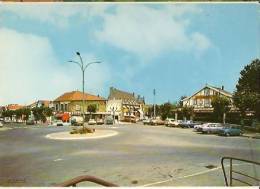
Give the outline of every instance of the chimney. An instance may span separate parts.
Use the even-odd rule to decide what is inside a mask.
[[[222,85],[221,89],[224,90],[224,86]]]

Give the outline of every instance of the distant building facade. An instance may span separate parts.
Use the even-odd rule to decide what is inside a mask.
[[[110,91],[107,104],[106,111],[112,115],[114,114],[116,119],[119,120],[124,120],[127,118],[131,117],[137,120],[145,118],[144,117],[144,111],[145,99],[139,95],[135,96],[135,94],[116,89],[117,88],[111,87],[110,86]]]
[[[46,100],[39,100],[37,101],[36,101],[33,103],[29,105],[28,104],[28,108],[32,108],[30,109],[34,108],[38,107],[38,108],[42,107],[46,107],[51,108],[53,107],[52,101]]]
[[[54,100],[53,103],[54,108],[55,112],[66,112],[71,114],[72,115],[81,115],[83,111],[85,115],[88,114],[87,109],[89,105],[95,105],[97,110],[95,114],[101,115],[105,114],[106,108],[106,99],[102,97],[86,93],[83,94],[82,92],[78,91],[74,91],[70,92],[67,92],[63,94]],[[84,99],[84,111],[83,108],[83,97]]]
[[[213,108],[211,104],[213,97],[218,95],[221,96],[225,97],[229,99],[231,103],[231,108],[234,108],[233,104],[232,93],[229,92],[225,90],[223,86],[220,88],[212,86],[205,84],[207,85],[192,95],[182,100],[183,106],[194,107],[194,112],[212,112],[213,110]]]

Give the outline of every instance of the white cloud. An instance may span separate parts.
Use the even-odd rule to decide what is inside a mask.
[[[17,31],[4,28],[0,28],[0,87],[0,105],[11,103],[23,103],[21,104],[29,103],[35,100],[44,99],[52,99],[60,95],[65,92],[78,89],[81,90],[81,75],[79,69],[75,66],[68,63],[60,63],[55,56],[54,51],[51,44],[47,38],[35,35],[22,33],[17,32]],[[86,89],[91,92],[99,93],[106,87],[104,86],[109,77],[109,71],[105,64],[101,68],[94,67],[90,67],[86,73]]]
[[[126,5],[117,6],[114,13],[109,13],[103,14],[104,24],[102,28],[96,31],[95,35],[99,41],[110,44],[120,49],[145,57],[152,57],[166,51],[182,51],[187,52],[202,53],[212,45],[210,41],[204,34],[197,32],[192,33],[188,31],[190,23],[190,19],[187,19],[187,15],[192,14],[196,14],[202,11],[196,7],[187,5],[179,6],[165,6],[158,8],[153,8],[149,6],[139,5],[131,5]]]
[[[19,19],[30,20],[34,20],[38,22],[45,23],[49,23],[60,28],[68,28],[70,25],[70,18],[73,22],[83,19],[81,20],[87,21],[91,17],[99,15],[99,16],[103,14],[106,9],[110,5],[104,5],[96,6],[88,4],[32,4],[3,4],[0,8],[0,15],[6,13],[10,13],[19,17]],[[78,20],[73,20],[75,18]]]

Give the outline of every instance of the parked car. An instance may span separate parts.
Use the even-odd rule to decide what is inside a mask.
[[[183,121],[180,123],[179,124],[180,127],[185,128],[193,128],[194,126],[200,124],[196,122],[194,122],[191,120],[186,120],[188,121]]]
[[[237,125],[225,124],[223,128],[219,130],[219,135],[226,136],[238,136],[243,134],[240,127]]]
[[[33,120],[27,120],[26,123],[26,125],[34,125],[35,124]]]
[[[107,116],[104,121],[105,124],[109,125],[113,125],[114,121],[113,122],[113,117],[111,116]]]
[[[104,124],[104,120],[102,119],[98,119],[97,121],[97,125],[103,125]]]
[[[148,119],[143,120],[143,124],[146,125],[152,124],[151,123],[151,119],[148,118]]]
[[[84,124],[84,118],[81,116],[72,116],[71,119],[71,125],[76,126],[80,126]]]
[[[64,126],[63,122],[62,121],[58,121],[54,124],[56,124],[56,126]]]
[[[223,124],[217,123],[211,123],[206,126],[202,127],[202,133],[206,133],[210,134],[213,133],[218,134],[221,129],[223,129]]]
[[[170,127],[171,126],[175,125],[174,124],[174,122],[175,120],[171,118],[167,118],[165,121],[165,125]]]
[[[91,119],[88,121],[88,125],[94,125],[98,123],[94,120],[94,119]]]
[[[194,130],[198,132],[201,132],[202,131],[202,127],[204,127],[208,125],[209,124],[211,123],[204,123],[202,124],[198,124],[194,126]]]
[[[151,121],[151,125],[164,125],[164,121],[160,119],[152,119]]]

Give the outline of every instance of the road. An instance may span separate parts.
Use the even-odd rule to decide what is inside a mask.
[[[116,127],[106,126],[94,126],[98,129],[109,129],[118,131],[118,135],[107,138],[84,140],[79,140],[67,141],[48,139],[44,136],[48,134],[56,132],[69,131],[71,127],[8,126],[14,129],[0,131],[0,186],[52,186],[56,184],[80,175],[91,175],[99,177],[122,186],[224,186],[224,181],[222,172],[219,166],[221,157],[226,156],[232,156],[256,161],[260,162],[260,140],[243,137],[224,137],[213,135],[206,135],[195,133],[192,129],[172,128],[157,126],[144,126],[140,124],[132,124],[130,125],[116,125]],[[79,186],[94,186],[93,184],[85,183]],[[260,175],[259,169],[253,173]]]

